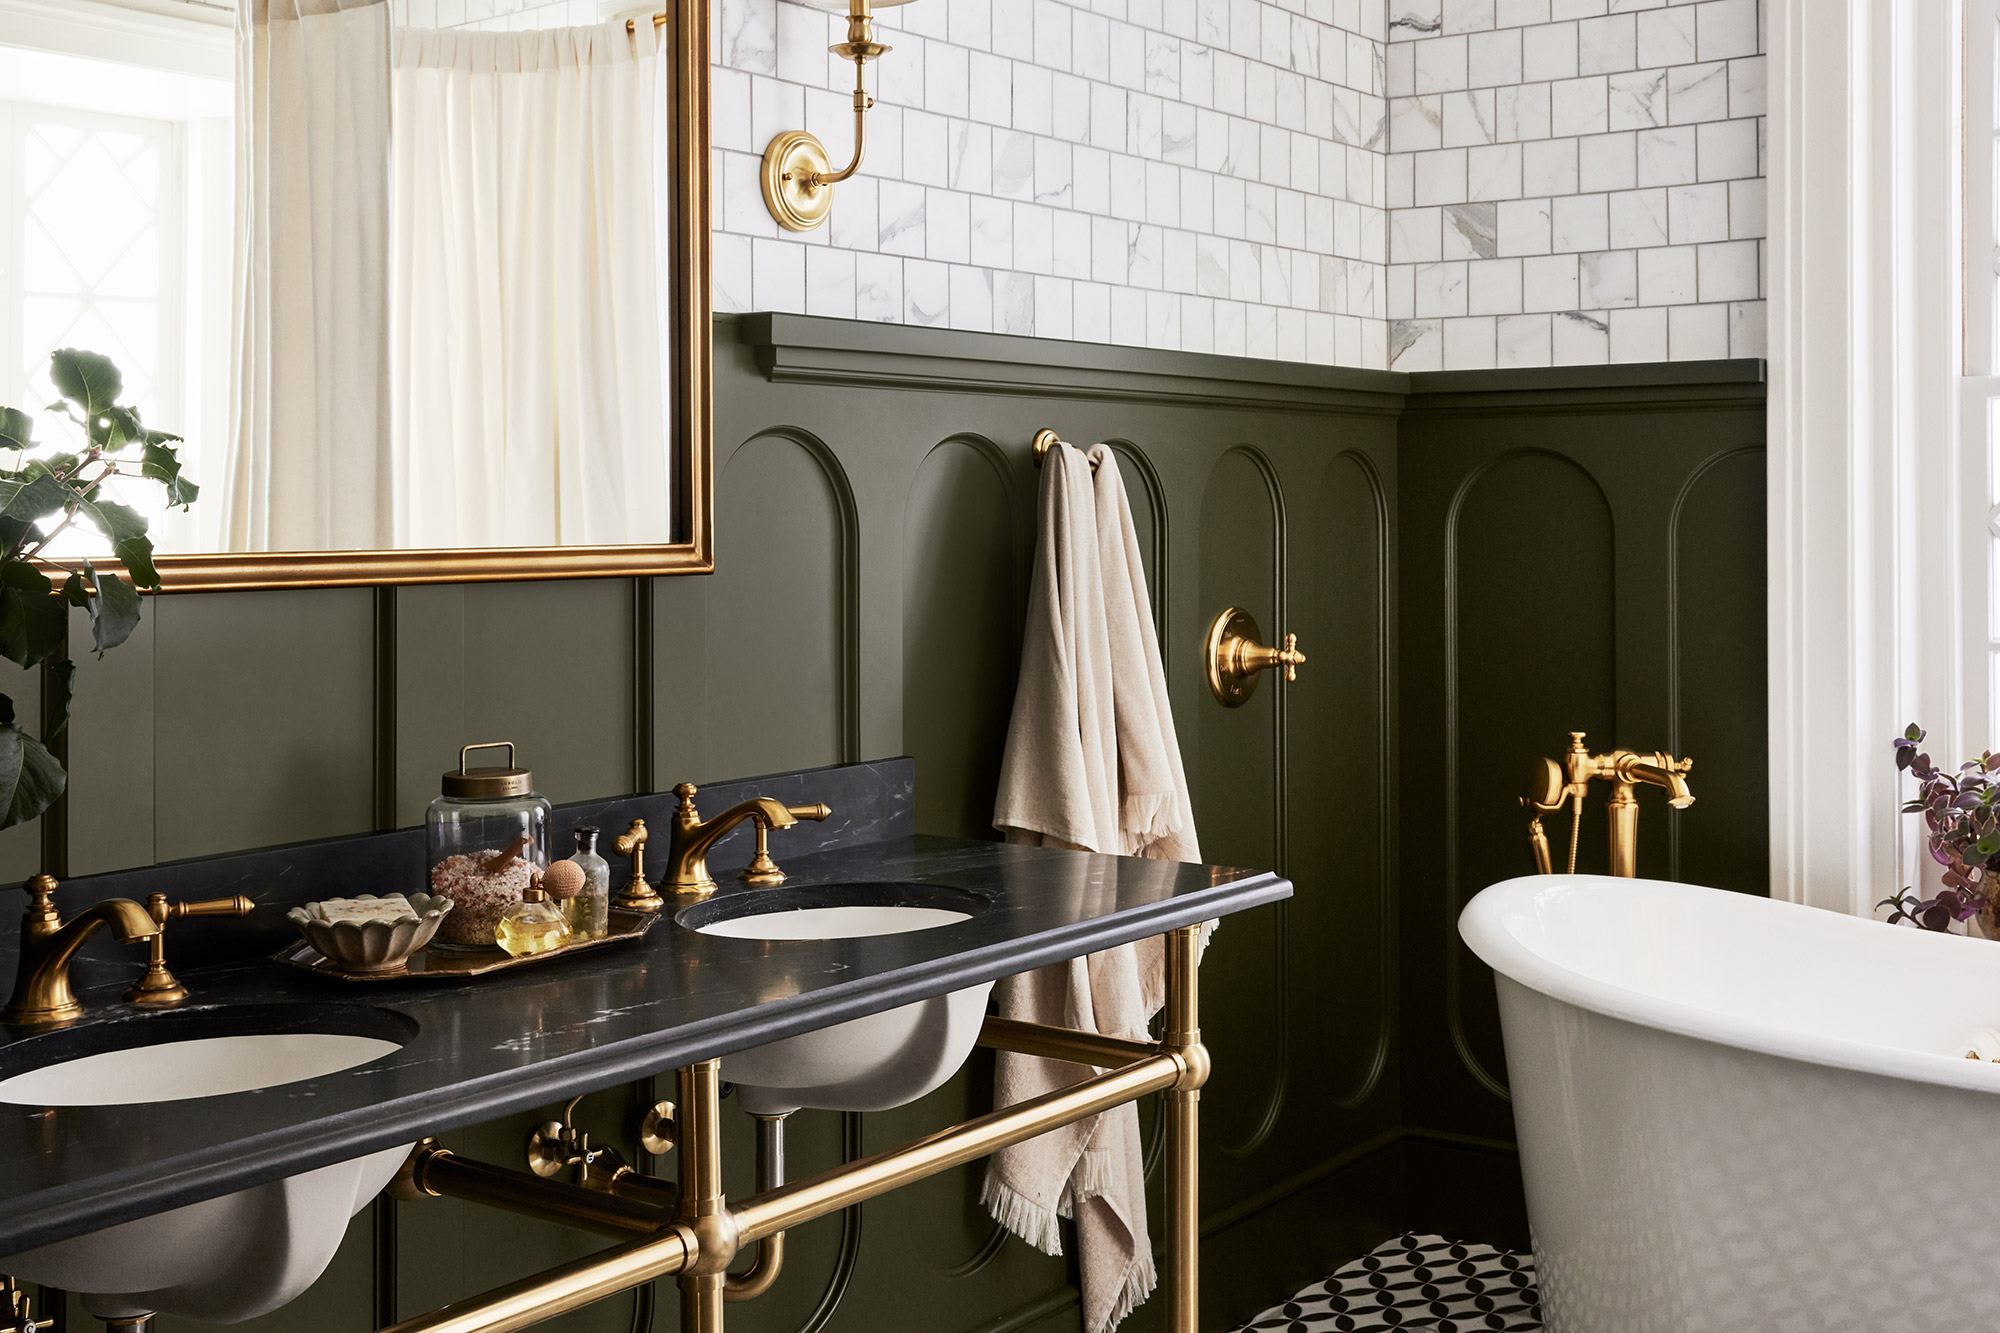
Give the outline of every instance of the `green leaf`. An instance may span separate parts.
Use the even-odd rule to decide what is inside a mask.
[[[24,667],[33,667],[60,654],[66,645],[68,606],[62,599],[6,585],[0,588],[0,655]]]
[[[90,609],[93,633],[93,646],[98,656],[128,639],[140,622],[141,604],[138,590],[114,574],[102,574],[87,563],[86,567],[98,595],[91,599]]]
[[[91,417],[88,429],[90,443],[106,453],[116,454],[132,442],[143,438],[144,428],[135,409],[123,406],[113,406]]]
[[[146,536],[147,521],[136,509],[113,501],[87,499],[79,502],[79,509],[111,542],[113,551],[138,587],[154,590],[160,588],[160,579],[152,560],[153,545]]]
[[[200,488],[197,484],[184,478],[177,478],[166,484],[167,504],[187,508],[197,498]]]
[[[114,406],[122,392],[122,377],[114,363],[102,354],[74,349],[60,349],[51,354],[50,370],[52,381],[65,398],[77,405],[86,416],[94,418]]]
[[[148,538],[137,537],[115,543],[112,550],[138,587],[157,592],[161,587],[161,579],[152,561],[153,547]]]
[[[43,740],[52,740],[67,727],[74,687],[75,664],[67,659],[50,664],[45,680],[45,708],[46,722]]]
[[[70,605],[80,608],[88,609],[91,603],[91,592],[81,574],[72,572],[62,586],[61,593],[63,597]]]
[[[53,592],[53,584],[33,565],[25,561],[9,561],[0,564],[0,586],[18,589],[25,593],[47,596]]]
[[[24,449],[32,446],[32,418],[26,413],[12,407],[0,407],[0,448]]]
[[[156,445],[172,442],[184,442],[184,438],[176,434],[161,430],[148,428],[144,432],[142,437],[145,444]]]
[[[199,486],[183,477],[178,451],[165,444],[149,441],[144,448],[141,475],[164,483],[168,505],[189,506],[198,494]]]
[[[28,735],[12,722],[0,726],[0,829],[17,826],[38,817],[60,798],[66,786],[66,776],[61,765],[40,741]]]
[[[62,510],[70,499],[71,493],[65,486],[45,474],[39,473],[26,483],[0,477],[0,515],[31,524]]]

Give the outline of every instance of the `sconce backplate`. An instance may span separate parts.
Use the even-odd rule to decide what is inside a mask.
[[[814,135],[801,129],[779,133],[769,144],[762,160],[761,189],[769,210],[782,227],[792,231],[809,231],[823,224],[831,212],[833,190],[830,185],[813,183],[832,172],[824,146]]]
[[[1256,646],[1260,636],[1259,626],[1249,612],[1239,607],[1229,607],[1219,614],[1211,624],[1204,641],[1203,658],[1208,685],[1214,697],[1226,707],[1241,707],[1255,692],[1261,671],[1244,669],[1240,661],[1244,645]]]

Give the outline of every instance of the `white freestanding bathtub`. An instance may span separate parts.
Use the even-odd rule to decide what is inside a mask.
[[[1464,941],[1494,969],[1546,1326],[1551,1333],[1958,1333],[2000,1329],[2000,1064],[1964,1059],[1969,1034],[2000,1026],[2000,943],[1917,931],[1782,902],[1681,884],[1587,876],[1542,876],[1502,882],[1477,895],[1459,919]]]

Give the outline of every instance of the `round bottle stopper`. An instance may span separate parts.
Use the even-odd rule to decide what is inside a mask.
[[[542,886],[551,898],[558,900],[567,900],[575,897],[586,885],[586,874],[574,861],[564,860],[552,863],[542,877]]]

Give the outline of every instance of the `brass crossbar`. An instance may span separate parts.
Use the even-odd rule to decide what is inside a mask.
[[[1167,1093],[1168,1333],[1198,1333],[1198,1100],[1211,1065],[1199,1031],[1194,926],[1168,933],[1166,1037],[1157,1045],[996,1018],[987,1019],[978,1041],[984,1046],[1109,1069],[1086,1080],[808,1178],[768,1189],[732,1207],[722,1194],[719,1122],[720,1060],[705,1061],[680,1070],[682,1129],[680,1211],[677,1221],[643,1204],[451,1157],[428,1141],[417,1148],[393,1192],[404,1198],[448,1195],[612,1234],[638,1228],[668,1227],[598,1254],[397,1324],[381,1333],[511,1333],[660,1277],[680,1275],[683,1333],[721,1333],[729,1265],[753,1242],[776,1242],[788,1229],[1155,1092]],[[766,1260],[761,1250],[757,1266],[736,1278],[736,1300],[762,1293]]]

